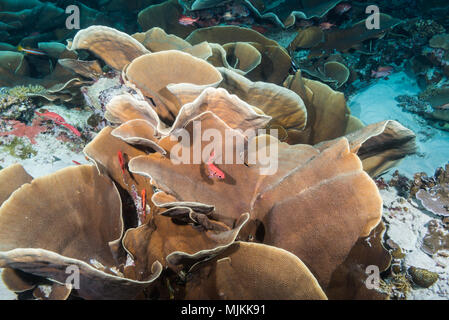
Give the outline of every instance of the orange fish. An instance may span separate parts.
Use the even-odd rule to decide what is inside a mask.
[[[213,164],[214,152],[213,150],[208,161],[206,164],[208,168],[209,172],[209,178],[217,177],[217,178],[221,180],[225,178],[225,173]]]
[[[145,221],[146,213],[146,191],[144,188],[141,193],[142,206],[143,218]]]
[[[181,15],[179,19],[178,18],[178,23],[182,25],[188,26],[192,25],[197,22],[199,21],[199,17],[195,18],[189,17],[190,16]]]

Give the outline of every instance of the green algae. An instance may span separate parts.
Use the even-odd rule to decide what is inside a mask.
[[[37,155],[37,151],[33,149],[31,145],[26,143],[21,139],[18,137],[14,137],[12,141],[8,144],[2,146],[11,156],[22,159],[22,160],[31,158],[33,156]]]
[[[4,90],[0,94],[0,111],[6,109],[15,104],[20,104],[28,101],[30,95],[39,94],[43,93],[47,90],[42,86],[38,85],[29,85],[27,86],[17,86]]]
[[[43,93],[47,90],[42,86],[38,85],[29,85],[27,86],[16,86],[8,90],[7,93],[12,96],[17,98],[20,100],[26,100],[29,96],[31,94],[38,94]]]

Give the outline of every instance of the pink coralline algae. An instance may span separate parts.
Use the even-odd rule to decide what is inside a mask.
[[[10,131],[0,132],[0,136],[15,135],[13,136],[22,137],[27,137],[33,145],[37,143],[35,139],[36,136],[41,133],[46,131],[48,129],[47,128],[40,125],[40,122],[34,121],[33,122],[31,126],[28,126],[24,123],[17,121],[13,120],[9,120],[7,124],[12,125],[12,130]]]

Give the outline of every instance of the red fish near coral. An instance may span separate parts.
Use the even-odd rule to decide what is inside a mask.
[[[199,17],[195,18],[189,17],[190,16],[181,15],[179,19],[178,18],[178,23],[185,26],[189,26],[194,24],[195,23],[199,21]]]
[[[384,67],[380,67],[376,70],[378,71],[372,70],[371,73],[371,77],[376,79],[381,78],[387,77],[392,74],[393,68],[390,66],[386,66]]]
[[[120,151],[118,151],[117,156],[118,154],[118,159],[120,167],[122,171],[123,179],[125,175],[125,164],[122,152]]]
[[[335,12],[340,15],[341,15],[349,11],[352,7],[350,4],[346,3],[340,3],[342,4],[338,4],[335,8]]]
[[[141,193],[141,197],[142,203],[141,202],[142,208],[143,218],[145,221],[146,213],[146,191],[144,188]]]
[[[79,137],[81,136],[81,133],[73,126],[67,123],[59,123],[64,126],[68,129],[74,134]]]
[[[64,123],[66,122],[64,118],[56,113],[47,111],[48,112],[40,113],[36,111],[35,112],[36,114],[41,117],[47,118],[47,119],[55,121],[55,122]]]
[[[64,118],[56,113],[47,111],[48,112],[40,113],[36,111],[35,112],[36,114],[41,117],[54,121],[56,124],[65,126],[68,129],[74,134],[79,137],[81,136],[81,133],[73,126],[67,123]]]
[[[209,159],[206,164],[208,168],[209,172],[209,178],[217,177],[218,179],[223,180],[225,177],[225,173],[213,164],[214,152],[213,150],[209,158]]]

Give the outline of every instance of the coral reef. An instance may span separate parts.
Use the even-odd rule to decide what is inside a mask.
[[[449,71],[448,24],[440,14],[449,10],[446,1],[383,2],[379,28],[366,28],[368,1],[314,0],[290,1],[242,0],[104,0],[96,2],[76,1],[81,12],[80,31],[63,28],[69,1],[9,0],[0,3],[0,176],[0,262],[3,283],[20,298],[45,299],[280,299],[400,299],[449,296],[448,267],[449,164],[430,177],[421,171],[411,179],[392,169],[408,156],[423,157],[415,133],[394,116],[366,125],[348,108],[351,95],[371,83],[379,83],[403,70],[417,79],[421,94],[397,96],[398,105],[422,124],[449,131]],[[43,168],[39,176],[31,177],[16,161],[38,165],[51,162],[51,175]],[[74,266],[79,270],[80,286],[66,286],[66,268]],[[380,278],[374,286],[368,286],[368,269],[376,265]],[[54,149],[69,150],[62,162]],[[419,9],[419,17],[411,17]]]
[[[88,97],[100,99],[103,91],[115,97],[103,101],[106,106],[106,119],[119,125],[115,128],[105,127],[87,146],[84,153],[104,176],[97,176],[89,166],[79,166],[37,179],[30,185],[15,193],[0,210],[6,219],[9,207],[20,205],[23,196],[38,192],[34,185],[87,171],[89,179],[102,180],[88,185],[105,196],[116,197],[117,192],[103,191],[101,185],[112,179],[120,186],[119,194],[125,207],[121,214],[128,226],[122,242],[112,240],[121,238],[118,232],[109,241],[116,262],[105,256],[83,255],[84,261],[76,262],[82,269],[90,288],[95,288],[97,279],[102,279],[112,288],[108,292],[76,290],[72,293],[85,298],[100,297],[136,297],[145,286],[146,295],[155,289],[163,295],[196,299],[205,294],[210,298],[266,298],[273,297],[323,299],[328,287],[335,295],[340,291],[350,296],[351,289],[344,286],[341,281],[353,265],[358,263],[367,247],[355,245],[359,238],[368,237],[380,222],[381,204],[376,185],[364,170],[357,152],[366,148],[378,155],[376,162],[382,169],[370,173],[380,172],[391,166],[389,157],[381,156],[378,146],[387,144],[394,150],[413,149],[413,134],[407,132],[404,139],[400,125],[393,122],[356,130],[346,137],[346,120],[339,136],[323,136],[318,146],[282,143],[273,136],[263,135],[252,137],[238,132],[266,128],[272,119],[287,129],[304,130],[309,110],[313,114],[313,107],[327,104],[313,100],[322,95],[318,83],[309,81],[301,90],[302,78],[292,79],[290,87],[298,87],[301,93],[273,84],[251,81],[229,68],[216,68],[204,60],[178,50],[164,50],[150,54],[131,37],[105,27],[92,27],[78,33],[71,47],[83,46],[100,33],[108,47],[106,51],[99,45],[85,47],[114,69],[123,70],[122,84],[129,89],[108,91],[107,85]],[[250,144],[265,141],[279,152],[278,170],[274,175],[260,176],[261,165],[220,164],[224,180],[214,182],[205,173],[205,164],[173,166],[169,156],[175,154],[172,136],[181,129],[193,132],[193,123],[201,123],[202,130],[214,129],[223,134],[229,130]],[[287,255],[282,261],[292,260],[291,271],[281,274],[300,283],[289,288],[272,286],[269,293],[256,288],[238,289],[237,282],[229,281],[232,271],[227,260],[239,265],[243,255],[253,264],[266,256],[262,250],[270,250],[275,254]],[[11,266],[36,276],[58,280],[60,276],[56,270],[42,270],[35,257],[29,265],[21,260],[21,251],[3,255],[2,266]],[[64,265],[67,258],[78,259],[76,248],[66,257],[42,239],[46,259],[58,265]],[[272,106],[270,95],[289,102],[298,115],[285,117],[282,110]],[[106,276],[109,269],[128,280],[127,290],[116,292],[117,283]],[[243,281],[257,277],[272,277],[272,272],[256,268],[263,273],[254,274],[251,270],[240,269]],[[375,260],[388,268],[389,255],[379,243]],[[251,159],[257,150],[243,152],[243,159]],[[292,242],[291,228],[303,227]],[[168,267],[174,274],[160,272],[160,263]],[[410,151],[400,151],[392,159],[403,158]],[[103,207],[93,209],[112,214],[116,211]],[[158,38],[146,37],[146,48]],[[185,282],[188,292],[177,286],[177,281]],[[383,133],[397,142],[384,143]],[[327,256],[315,256],[316,250],[328,252]],[[341,96],[344,118],[348,114]],[[34,258],[32,249],[21,249]],[[363,279],[363,272],[349,276]],[[225,155],[225,149],[216,149],[217,154]],[[117,88],[114,81],[109,83],[110,88]],[[78,200],[87,205],[89,198]],[[303,286],[305,291],[290,290]],[[218,275],[211,278],[206,270]],[[376,293],[364,292],[365,298]],[[285,219],[285,212],[295,220]],[[313,104],[304,103],[301,95]],[[15,236],[4,236],[12,242]],[[333,274],[343,263],[338,275]],[[108,206],[117,206],[113,200]],[[80,245],[89,239],[80,239]],[[61,229],[65,225],[56,221]],[[283,78],[289,76],[286,69]],[[345,259],[351,251],[351,259]]]

